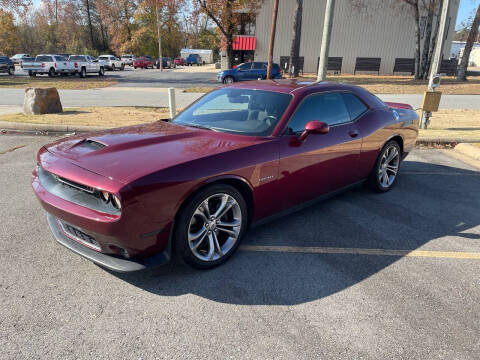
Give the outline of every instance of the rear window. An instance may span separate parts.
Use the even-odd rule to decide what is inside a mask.
[[[63,56],[55,56],[56,61],[67,61],[67,58]]]
[[[70,60],[75,61],[85,61],[85,57],[83,56],[72,56],[68,59]]]
[[[368,110],[368,107],[356,96],[352,94],[348,93],[343,93],[342,95],[350,115],[351,120],[355,120]]]
[[[36,61],[43,62],[52,62],[53,60],[51,56],[37,56],[36,59]]]
[[[108,60],[108,57],[102,56],[101,56],[97,59],[102,60]]]

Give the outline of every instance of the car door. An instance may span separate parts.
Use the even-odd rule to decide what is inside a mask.
[[[251,71],[250,69],[251,75],[251,80],[255,80],[262,79],[266,78],[266,67],[264,63],[260,62],[253,62],[252,67]]]
[[[290,207],[337,190],[360,180],[358,168],[362,141],[355,122],[351,117],[341,92],[336,92],[310,94],[300,103],[287,125],[286,134],[282,137],[279,150],[280,157],[279,168],[279,185],[281,193],[284,198],[284,207]],[[299,141],[298,137],[302,132],[308,122],[313,120],[322,121],[328,124],[331,130],[326,134],[311,134],[303,141]]]
[[[7,72],[8,70],[8,63],[5,57],[0,57],[0,73]]]
[[[236,81],[244,81],[251,80],[251,77],[252,75],[250,71],[252,67],[252,63],[245,63],[240,65],[236,68],[237,76],[237,77]]]

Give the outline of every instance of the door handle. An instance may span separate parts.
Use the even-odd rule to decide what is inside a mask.
[[[350,136],[350,137],[354,138],[358,136],[359,132],[358,134],[358,131],[354,130],[355,131],[351,131],[348,133]]]

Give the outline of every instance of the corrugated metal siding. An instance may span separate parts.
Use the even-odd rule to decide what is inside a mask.
[[[336,0],[331,44],[329,57],[343,57],[342,73],[353,73],[356,57],[378,57],[382,58],[380,70],[381,74],[392,74],[395,58],[408,57],[413,58],[415,46],[414,37],[414,22],[413,15],[408,13],[410,7],[400,5],[394,0],[368,0],[371,4],[367,7],[367,11],[357,11],[350,6],[348,0]],[[304,72],[316,72],[323,27],[324,12],[326,0],[304,0],[302,31],[302,37],[300,49],[300,55],[305,57]],[[280,0],[274,54],[274,61],[279,62],[281,56],[289,56],[293,32],[293,20],[295,5],[295,0]],[[273,0],[266,0],[256,22],[257,49],[255,53],[255,60],[267,60]],[[459,0],[452,0],[449,14],[451,18],[447,41],[444,51],[444,55],[448,58],[459,4]]]

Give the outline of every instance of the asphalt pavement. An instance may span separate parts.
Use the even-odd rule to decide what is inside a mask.
[[[197,271],[174,265],[150,272],[122,275],[106,271],[57,244],[48,230],[45,216],[30,187],[30,175],[35,163],[35,150],[55,138],[0,135],[0,275],[0,359],[292,359],[476,359],[480,351],[478,336],[480,329],[480,171],[451,157],[448,151],[416,149],[403,164],[396,187],[390,193],[378,194],[361,187],[291,215],[250,230],[243,242],[244,248],[222,266],[210,271]],[[415,251],[402,256],[392,255],[398,250]],[[331,249],[325,253],[315,253],[314,249]]]

